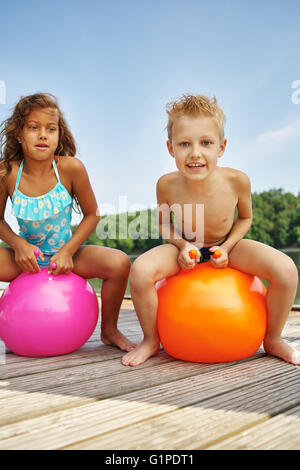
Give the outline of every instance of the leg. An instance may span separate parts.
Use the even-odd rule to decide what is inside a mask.
[[[131,269],[130,280],[131,293],[136,312],[138,317],[144,334],[144,338],[141,344],[135,349],[124,356],[121,362],[125,365],[135,366],[143,362],[148,358],[158,352],[160,347],[160,341],[156,324],[156,317],[158,301],[155,285],[157,281],[175,274],[179,271],[180,268],[177,262],[178,250],[174,245],[166,244],[152,249],[140,256],[133,264]]]
[[[300,364],[300,354],[295,348],[284,341],[280,336],[295,298],[298,280],[298,274],[297,269],[291,258],[279,251],[271,247],[256,241],[243,239],[238,242],[229,254],[229,266],[250,274],[254,274],[263,279],[269,281],[266,300],[268,313],[266,334],[264,340],[264,348],[266,352],[272,355],[277,356],[288,362],[295,364]]]
[[[11,248],[1,247],[0,250],[0,280],[4,282],[10,282],[16,278],[22,271],[16,263],[14,257],[14,252]]]
[[[119,312],[126,288],[130,267],[130,261],[127,255],[121,251],[115,249],[99,246],[88,245],[80,247],[73,259],[74,263],[74,267],[73,272],[87,279],[92,278],[101,278],[103,281],[101,292],[101,340],[106,344],[115,344],[122,350],[129,351],[135,347],[136,345],[128,340],[117,328]]]

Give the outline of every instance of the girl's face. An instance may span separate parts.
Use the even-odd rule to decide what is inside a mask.
[[[18,138],[21,143],[24,155],[26,157],[36,160],[45,160],[50,157],[54,158],[54,153],[58,145],[59,134],[58,113],[55,108],[38,108],[31,111],[25,118],[25,124],[22,130],[22,134]]]

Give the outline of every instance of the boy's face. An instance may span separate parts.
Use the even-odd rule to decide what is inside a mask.
[[[220,140],[218,127],[213,118],[205,116],[192,117],[185,115],[176,119],[173,125],[172,132],[172,141],[168,140],[167,144],[169,152],[175,159],[177,168],[184,177],[191,179],[204,180],[211,174],[216,167],[218,158],[223,155],[226,145],[226,139]]]

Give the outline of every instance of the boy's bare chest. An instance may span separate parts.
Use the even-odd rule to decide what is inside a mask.
[[[204,227],[204,243],[213,244],[218,240],[224,237],[230,230],[233,223],[235,210],[237,203],[237,196],[231,187],[227,186],[220,190],[211,191],[208,195],[198,194],[196,198],[186,194],[173,194],[169,201],[177,223],[182,226],[186,237],[190,238],[189,229],[196,233],[198,224]],[[187,226],[191,228],[186,230]]]
[[[231,189],[227,189],[223,191],[217,191],[208,195],[203,195],[199,194],[195,198],[185,194],[179,195],[172,194],[169,200],[169,205],[178,205],[183,210],[191,211],[192,213],[196,212],[198,206],[202,206],[206,216],[212,213],[215,217],[219,213],[231,213],[236,206],[237,202],[237,196]]]

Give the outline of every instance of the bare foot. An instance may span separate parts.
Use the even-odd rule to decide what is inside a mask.
[[[160,343],[156,343],[158,341],[151,339],[147,340],[143,340],[141,344],[139,345],[133,350],[127,354],[122,358],[122,364],[126,366],[136,366],[146,361],[150,357],[158,353],[160,349]]]
[[[138,346],[137,345],[137,344],[132,342],[125,337],[118,329],[115,329],[111,331],[101,332],[101,340],[104,344],[109,345],[114,345],[125,351],[131,351]]]
[[[285,341],[280,338],[273,340],[264,340],[264,348],[266,352],[271,355],[279,357],[285,361],[296,365],[300,365],[300,352],[296,348],[289,344]]]

